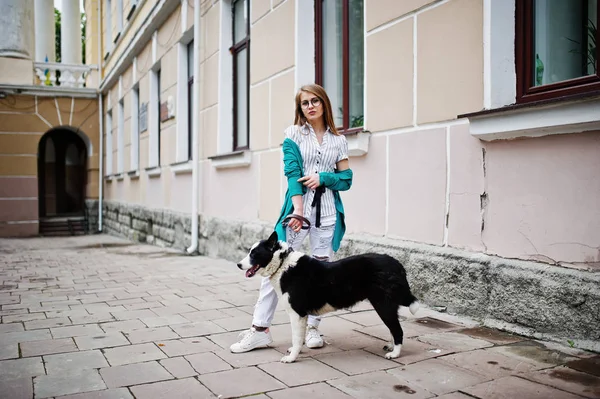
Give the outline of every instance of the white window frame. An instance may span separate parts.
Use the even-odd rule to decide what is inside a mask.
[[[149,72],[149,92],[148,115],[149,145],[149,167],[151,168],[160,167],[160,144],[159,142],[160,138],[159,134],[160,126],[160,111],[159,107],[160,95],[159,91],[160,87],[158,80],[158,72],[160,69],[160,62],[152,67]]]
[[[123,6],[123,0],[116,0],[117,14],[117,35],[118,35],[122,32],[123,28],[124,17]]]
[[[130,172],[134,172],[139,170],[139,139],[140,135],[139,130],[139,109],[140,105],[139,100],[139,87],[137,84],[132,88],[131,95],[131,112],[130,129],[131,127],[130,138],[131,142],[130,147]]]
[[[221,29],[220,34],[219,71],[219,93],[218,124],[219,122],[217,149],[217,154],[224,154],[231,153],[233,148],[233,58],[228,49],[232,46],[233,42],[231,35],[233,22],[231,16],[232,0],[224,0],[220,2],[220,25]]]
[[[121,98],[118,103],[117,110],[117,174],[122,174],[124,171],[124,100],[125,99]]]
[[[526,137],[537,137],[555,134],[577,133],[600,129],[600,100],[596,99],[556,102],[542,106],[517,107],[513,110],[475,115],[468,115],[471,135],[485,141]],[[500,109],[516,103],[516,93],[515,39],[515,0],[484,0],[483,27],[484,49],[484,110]]]
[[[106,14],[105,21],[105,41],[106,46],[105,53],[109,53],[113,47],[112,32],[112,0],[106,0],[105,3]]]
[[[112,116],[112,110],[108,110],[106,114],[106,125],[105,129],[106,139],[106,161],[105,176],[111,176],[113,173],[113,147]]]
[[[176,163],[181,163],[189,161],[189,148],[191,145],[188,138],[189,127],[189,108],[188,85],[188,59],[189,57],[188,46],[193,40],[193,27],[184,33],[178,45],[178,59],[177,82],[177,126],[176,149]]]

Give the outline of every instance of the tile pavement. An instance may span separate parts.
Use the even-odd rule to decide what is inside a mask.
[[[249,323],[260,280],[246,279],[231,262],[203,257],[190,257],[159,248],[131,243],[111,236],[19,239],[0,239],[0,398],[138,399],[143,398],[219,398],[250,397],[254,399],[333,398],[444,398],[448,399],[485,398],[600,398],[600,356],[548,342],[536,341],[479,326],[475,321],[423,308],[414,317],[403,309],[400,313],[406,338],[400,359],[384,360],[382,347],[390,335],[368,303],[361,303],[350,311],[341,311],[324,318],[321,327],[326,346],[316,351],[305,348],[295,364],[281,364],[279,360],[290,345],[290,330],[286,314],[279,308],[272,327],[274,341],[271,347],[243,354],[231,354],[227,348]]]

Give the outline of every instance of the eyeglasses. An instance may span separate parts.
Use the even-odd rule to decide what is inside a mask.
[[[310,103],[309,102],[308,100],[305,100],[301,102],[301,107],[305,109],[309,107],[309,103],[310,105],[311,103],[314,107],[318,107],[321,103],[321,102],[320,98],[316,97],[313,97],[310,101]]]

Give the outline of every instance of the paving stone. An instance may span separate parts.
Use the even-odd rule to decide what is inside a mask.
[[[283,384],[263,371],[253,367],[248,368],[231,370],[198,376],[201,383],[222,399],[256,394],[286,388]]]
[[[49,330],[34,330],[32,331],[21,331],[11,332],[0,334],[0,345],[4,345],[15,344],[23,342],[34,341],[38,340],[51,339],[52,337]]]
[[[72,338],[64,338],[62,339],[45,340],[25,342],[20,344],[21,352],[22,357],[38,356],[59,353],[78,351],[78,349]]]
[[[90,336],[102,334],[105,332],[93,323],[88,325],[78,325],[74,326],[64,327],[51,328],[50,330],[54,338],[76,337],[85,336]]]
[[[70,317],[72,324],[94,324],[114,321],[116,319],[109,313],[96,313],[92,315],[76,316]]]
[[[452,393],[451,393],[443,395],[437,397],[437,399],[472,399],[473,397],[462,393],[460,392],[454,392]]]
[[[400,398],[423,399],[435,397],[436,395],[419,386],[409,383],[405,380],[383,371],[379,371],[370,373],[336,379],[328,381],[329,384],[354,398],[367,399],[395,399]]]
[[[582,398],[576,395],[514,376],[510,376],[499,379],[464,388],[460,390],[477,398],[494,399],[516,398],[539,399],[545,399],[549,398],[556,399],[571,399]]]
[[[530,341],[517,342],[517,343],[490,348],[487,350],[503,354],[506,356],[515,358],[535,365],[539,368],[546,368],[565,364],[570,361],[578,360],[578,358],[573,356],[569,356],[561,352],[554,350],[550,350],[540,344]]]
[[[344,374],[325,364],[313,359],[301,359],[293,363],[285,364],[278,362],[260,365],[258,367],[284,383],[290,387],[325,381],[332,379],[344,377]]]
[[[55,318],[51,318],[40,320],[28,321],[24,322],[25,328],[27,330],[41,329],[46,328],[64,326],[71,325],[70,319],[66,317],[57,317]]]
[[[534,372],[519,375],[519,377],[546,385],[589,398],[600,398],[600,377],[585,373],[562,366],[554,368],[542,370]]]
[[[96,369],[109,366],[103,354],[98,350],[91,350],[85,351],[61,354],[49,355],[43,357],[46,369],[48,375],[75,372],[79,370],[92,369]]]
[[[206,352],[219,350],[220,347],[204,337],[196,337],[194,338],[186,338],[178,340],[174,340],[156,341],[156,343],[159,347],[167,356],[172,357]]]
[[[34,357],[36,358],[31,358],[8,360],[0,361],[0,380],[6,380],[15,379],[23,377],[32,377],[46,374],[41,357]]]
[[[210,321],[206,321],[202,322],[198,322],[194,323],[173,325],[172,328],[179,336],[184,337],[192,337],[208,335],[223,332],[225,332],[225,330],[214,323]]]
[[[489,347],[493,346],[493,344],[487,341],[470,337],[466,335],[450,332],[446,332],[442,333],[432,334],[421,336],[417,339],[420,341],[441,348],[446,349],[451,352],[460,352]]]
[[[474,338],[482,339],[495,344],[500,345],[522,341],[525,339],[520,336],[500,331],[485,327],[474,327],[460,330],[456,332],[458,333],[468,335]]]
[[[229,331],[237,331],[249,328],[248,327],[250,318],[246,315],[245,317],[238,317],[240,316],[235,317],[221,318],[213,320],[211,321],[224,329],[224,330]]]
[[[89,313],[83,309],[71,310],[73,309],[69,310],[65,310],[51,311],[44,312],[46,313],[46,317],[51,318],[60,318],[79,317],[89,315]],[[67,323],[70,324],[72,323]]]
[[[119,332],[129,332],[137,330],[145,329],[148,327],[139,320],[128,320],[124,321],[115,321],[103,323],[99,324],[100,328],[106,333]]]
[[[123,346],[107,349],[103,351],[106,358],[111,366],[115,366],[136,363],[146,362],[152,360],[163,359],[167,357],[154,343],[146,343],[144,344],[139,344]]]
[[[491,378],[500,378],[509,375],[532,371],[538,368],[535,364],[529,363],[513,357],[508,357],[496,352],[488,350],[474,350],[476,351],[467,352],[441,357],[439,359],[459,367],[467,369]]]
[[[308,398],[335,399],[351,399],[352,397],[325,383],[317,383],[298,387],[290,388],[272,392],[269,393],[269,397],[273,399],[304,399]]]
[[[111,313],[117,320],[121,321],[126,320],[139,319],[149,317],[155,317],[158,315],[152,311],[148,309],[143,309],[141,310],[126,310],[111,312]]]
[[[177,314],[172,315],[143,318],[141,320],[142,323],[151,328],[179,324],[189,323],[191,322],[182,316]]]
[[[34,377],[34,392],[36,398],[43,398],[84,392],[101,390],[106,389],[106,386],[97,370],[82,370],[66,374],[45,375]]]
[[[115,388],[154,382],[173,379],[173,376],[158,363],[155,361],[150,362],[132,364],[99,369],[100,373],[107,386],[110,388]]]
[[[6,345],[1,345],[0,348],[0,360],[12,359],[17,358],[19,357],[18,344],[10,344]]]
[[[181,314],[185,316],[184,314],[190,312],[194,312],[198,310],[191,306],[184,304],[181,305],[173,306],[167,306],[159,308],[154,308],[153,311],[156,315],[161,316],[168,316],[172,315]]]
[[[282,353],[274,349],[266,348],[265,349],[255,350],[243,353],[232,353],[229,349],[219,350],[214,353],[229,364],[235,368],[253,366],[266,363],[279,362],[283,355]]]
[[[388,370],[389,373],[408,382],[410,387],[419,386],[429,391],[439,395],[452,392],[459,389],[477,384],[488,379],[482,375],[480,375],[468,370],[460,368],[438,359],[431,359],[394,369]]]
[[[60,399],[135,399],[131,394],[127,388],[118,388],[116,389],[110,389],[83,393],[64,396],[61,396]]]
[[[0,379],[0,393],[2,398],[11,399],[29,399],[33,398],[33,381],[31,376],[26,376],[9,379],[2,376]]]
[[[198,374],[193,368],[187,360],[182,357],[177,357],[175,358],[171,358],[160,360],[159,363],[176,378],[183,378],[190,377],[194,376]]]
[[[129,345],[130,343],[124,335],[120,333],[112,333],[110,334],[102,334],[91,336],[75,337],[74,339],[77,345],[80,350],[85,350],[103,348],[113,347],[125,345]]]
[[[129,340],[133,344],[141,343],[174,339],[180,338],[180,336],[176,333],[169,327],[161,327],[157,328],[146,328],[142,330],[136,330],[123,333]]]
[[[450,354],[452,352],[448,350],[421,342],[415,339],[404,339],[404,341],[400,356],[392,361],[402,364],[412,364],[424,360],[438,357]],[[374,345],[365,348],[365,350],[376,355],[384,355],[385,351],[382,344]]]
[[[213,353],[208,352],[206,353],[202,353],[185,356],[185,358],[191,365],[199,374],[203,374],[212,373],[220,371],[229,370],[232,368],[229,364],[217,356]]]
[[[353,351],[346,351],[315,356],[314,358],[346,374],[351,375],[361,374],[374,371],[389,369],[397,367],[397,363],[386,359],[382,356],[377,356],[362,350],[355,350]]]
[[[382,320],[373,309],[372,311],[356,312],[340,315],[340,318],[344,319],[363,326],[367,326],[382,325]]]
[[[11,332],[19,332],[24,331],[24,328],[22,323],[10,323],[8,324],[0,324],[0,334],[3,334]]]
[[[197,380],[193,378],[187,378],[178,380],[153,383],[151,384],[139,385],[131,387],[131,391],[135,396],[136,398],[153,399],[173,398],[182,399],[217,398],[214,394],[213,394]]]

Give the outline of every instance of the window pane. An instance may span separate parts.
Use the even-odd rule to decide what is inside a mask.
[[[245,48],[237,53],[235,61],[236,63],[236,81],[237,85],[236,90],[236,118],[237,146],[239,148],[248,146],[247,138],[248,118],[248,103],[247,105],[248,97],[247,64],[247,49]]]
[[[234,38],[233,42],[236,44],[247,36],[247,31],[246,33],[247,25],[247,13],[246,0],[236,0],[234,4],[233,16],[234,22]]]
[[[349,127],[351,128],[363,126],[363,99],[364,75],[364,37],[363,24],[364,20],[363,15],[363,0],[349,0],[349,98],[350,114]]]
[[[343,126],[343,38],[343,7],[342,0],[323,0],[322,42],[323,86],[326,90],[330,98],[331,102],[334,119],[336,126]]]
[[[187,52],[188,56],[187,61],[188,61],[187,65],[188,73],[188,79],[193,76],[194,72],[193,64],[194,60],[194,41],[191,41],[187,46]]]
[[[595,60],[596,48],[595,34],[598,23],[597,18],[597,12],[598,0],[535,0],[534,7],[534,24],[535,28],[534,41],[534,49],[533,78],[534,86],[544,85],[597,73]]]

